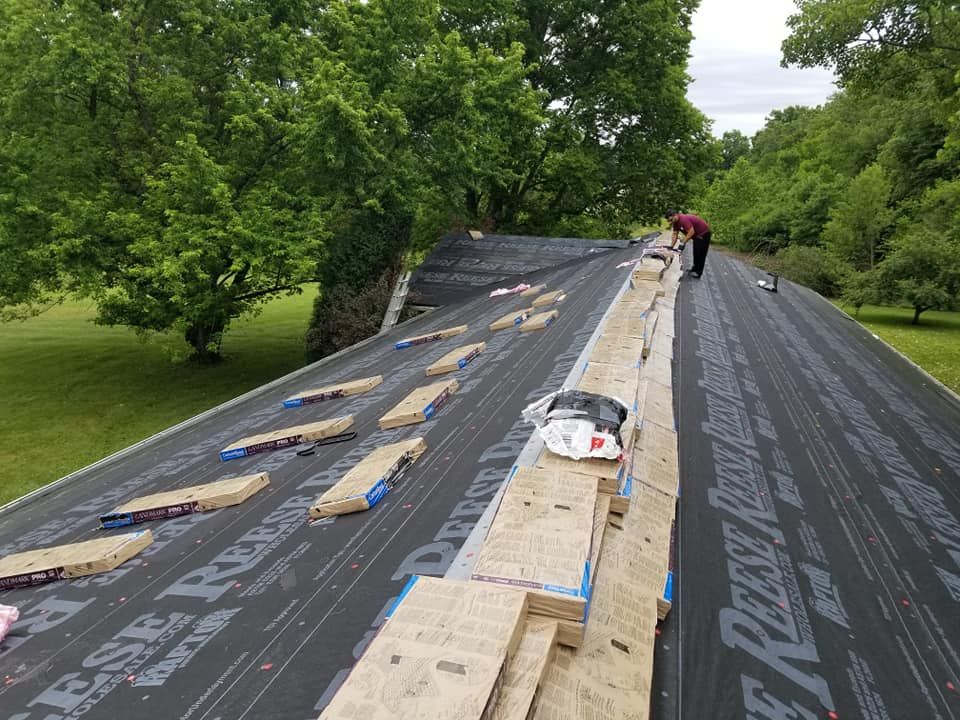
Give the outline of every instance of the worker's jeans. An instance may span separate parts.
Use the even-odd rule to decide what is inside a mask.
[[[709,248],[712,235],[710,231],[701,236],[695,236],[693,239],[693,265],[690,271],[700,275],[703,271],[705,262]]]

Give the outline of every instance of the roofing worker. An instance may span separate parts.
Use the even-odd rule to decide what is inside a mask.
[[[681,247],[692,238],[693,242],[693,265],[689,274],[694,277],[699,278],[702,274],[711,239],[711,230],[708,224],[699,216],[692,214],[681,214],[674,210],[668,210],[665,214],[666,219],[670,222],[673,232],[671,247],[675,245],[679,236],[682,232],[684,236],[681,242]]]

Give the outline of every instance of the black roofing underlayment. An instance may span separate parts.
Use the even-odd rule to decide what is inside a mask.
[[[555,238],[490,234],[474,241],[465,232],[444,237],[411,277],[409,302],[431,306],[446,305],[463,300],[469,292],[499,284],[516,285],[524,276],[569,262],[577,262],[596,254],[626,247],[630,240],[592,240],[576,238]],[[540,283],[540,277],[531,278]]]
[[[424,316],[368,345],[77,478],[0,516],[0,554],[98,537],[96,517],[135,496],[268,469],[273,485],[238,507],[148,524],[157,539],[144,553],[109,574],[0,593],[0,602],[20,606],[23,618],[0,650],[0,718],[22,720],[154,718],[307,720],[316,716],[382,621],[384,611],[412,573],[442,575],[531,434],[519,411],[563,381],[629,271],[614,267],[634,251],[619,250],[540,274],[550,287],[569,291],[557,322],[542,333],[488,332],[486,324],[524,303],[518,297],[474,299]],[[757,273],[714,251],[703,278],[680,283],[675,367],[681,447],[681,488],[674,604],[657,640],[653,718],[952,718],[960,716],[960,404],[927,384],[927,378],[818,297],[785,281],[776,296],[756,288]],[[309,526],[306,509],[318,495],[376,446],[423,434],[429,449],[376,508]],[[376,420],[413,388],[426,383],[424,368],[454,347],[482,340],[488,349],[456,375],[460,389],[428,423],[382,432]],[[358,439],[301,458],[291,449],[220,463],[218,450],[241,436],[347,413],[355,414]],[[280,401],[302,388],[381,373],[385,383],[366,394],[287,410]],[[471,326],[462,336],[400,351],[392,347],[399,338],[463,323]]]

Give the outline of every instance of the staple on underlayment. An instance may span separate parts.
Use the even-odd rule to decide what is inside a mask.
[[[382,430],[424,422],[434,416],[452,394],[456,392],[460,384],[454,379],[449,379],[415,389],[383,416],[379,420],[379,426]]]
[[[446,354],[434,363],[427,367],[426,372],[426,376],[434,376],[462,369],[481,353],[486,347],[485,342],[481,342],[463,346],[455,349]]]
[[[426,450],[426,444],[423,438],[419,437],[382,446],[373,451],[350,470],[309,508],[309,516],[315,519],[363,511],[375,506],[393,487],[402,475]]]
[[[527,332],[545,329],[554,323],[560,315],[556,309],[551,311],[538,313],[531,316],[520,324],[519,328],[520,332]]]
[[[63,579],[87,576],[112,570],[136,555],[153,542],[153,535],[149,529],[126,534],[109,536],[82,542],[44,548],[10,555],[0,558],[0,591],[20,587],[27,587]]]
[[[403,349],[441,340],[461,334],[467,331],[469,325],[462,325],[436,331],[398,341],[395,345],[395,349]]]
[[[241,476],[204,484],[185,487],[136,498],[99,517],[102,528],[112,528],[218,509],[243,503],[271,483],[267,471],[256,474]]]
[[[521,642],[527,615],[527,595],[511,588],[422,576],[407,585],[403,595],[321,715],[321,720],[384,720],[402,718],[447,718],[459,720],[490,720],[503,687],[510,658],[514,656]]]
[[[309,404],[350,396],[366,392],[381,384],[383,379],[381,375],[330,384],[319,388],[305,390],[284,400],[282,405],[286,408],[294,408]]]
[[[220,451],[220,460],[225,461],[294,446],[305,443],[333,438],[347,431],[353,424],[353,415],[347,415],[341,417],[275,430],[243,438],[229,445]]]

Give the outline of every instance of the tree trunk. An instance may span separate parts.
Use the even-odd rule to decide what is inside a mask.
[[[203,364],[216,364],[222,360],[219,350],[220,338],[224,328],[221,324],[207,323],[193,325],[187,328],[184,335],[186,341],[194,350],[193,359]]]
[[[915,307],[914,310],[914,315],[911,324],[915,325],[918,324],[920,315],[924,310],[923,308]]]

